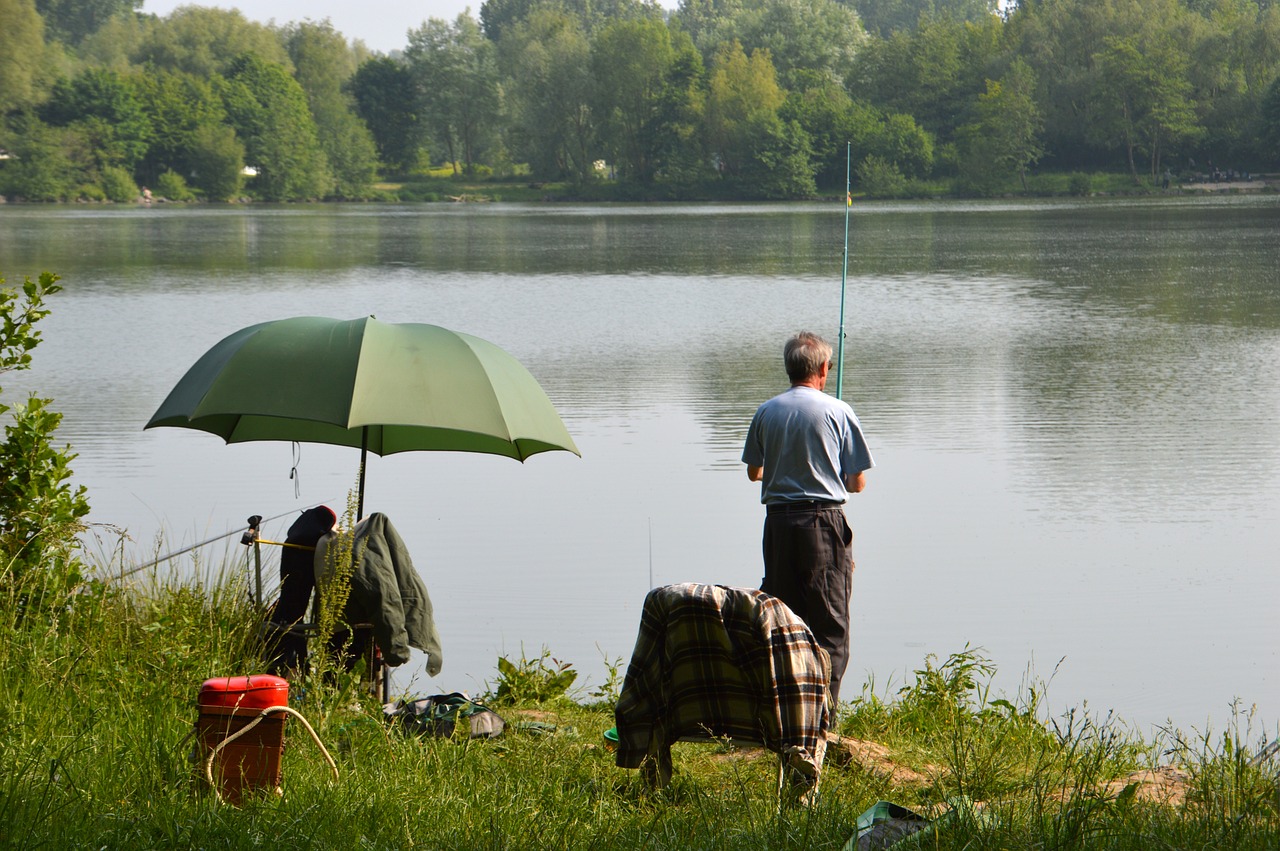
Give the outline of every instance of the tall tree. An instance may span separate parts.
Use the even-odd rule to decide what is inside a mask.
[[[553,178],[569,177],[581,185],[592,179],[596,158],[595,125],[590,104],[592,89],[589,42],[577,18],[557,10],[541,8],[506,30],[498,50],[505,82],[507,113],[511,120],[512,152],[526,160],[535,175]]]
[[[855,99],[866,100],[888,111],[908,114],[932,133],[948,141],[964,115],[957,105],[970,103],[984,90],[986,79],[997,76],[996,67],[1002,51],[1000,19],[992,17],[975,23],[943,18],[924,20],[914,33],[895,32],[886,40],[873,40],[858,54],[849,88]]]
[[[997,14],[999,5],[995,0],[854,0],[853,5],[867,30],[885,39],[895,32],[913,33],[922,21],[946,17],[960,21],[978,23]]]
[[[35,101],[42,76],[44,45],[44,25],[31,0],[0,0],[0,68],[0,117],[11,111],[31,104]]]
[[[109,166],[119,166],[131,171],[142,159],[149,147],[152,131],[150,120],[131,80],[113,72],[90,68],[71,79],[60,81],[54,88],[49,101],[41,109],[41,117],[52,126],[77,128],[89,145],[94,166],[99,170]]]
[[[36,7],[43,17],[48,37],[71,46],[77,45],[89,35],[95,32],[113,17],[131,13],[142,7],[142,0],[36,0]]]
[[[974,121],[962,128],[960,133],[968,177],[985,184],[989,180],[1013,172],[1019,176],[1023,189],[1027,189],[1026,168],[1038,160],[1043,153],[1040,141],[1043,122],[1034,98],[1035,76],[1029,65],[1017,58],[1001,81],[988,81],[986,92],[979,96],[974,112]]]
[[[1140,151],[1148,156],[1150,182],[1155,183],[1167,148],[1182,140],[1194,137],[1201,132],[1190,97],[1191,88],[1187,75],[1186,56],[1169,44],[1150,41],[1140,47],[1138,35],[1107,37],[1097,59],[1101,71],[1097,81],[1098,120],[1093,129],[1098,138],[1122,145],[1134,182],[1139,181],[1135,155]]]
[[[306,94],[310,111],[316,126],[318,139],[327,160],[333,180],[329,193],[341,198],[362,198],[368,196],[377,173],[377,155],[371,133],[354,112],[354,101],[345,88],[358,63],[358,52],[326,20],[320,23],[306,22],[291,24],[283,30],[284,40],[295,69],[294,75]]]
[[[646,17],[660,19],[664,16],[662,7],[654,0],[485,0],[480,5],[479,17],[485,36],[495,43],[500,41],[507,29],[527,19],[539,10],[551,10],[566,14],[576,19],[590,38],[604,26],[613,21]]]
[[[709,62],[721,47],[737,40],[748,54],[763,48],[768,51],[781,83],[788,88],[795,85],[794,75],[804,72],[828,72],[841,81],[849,75],[855,55],[867,38],[855,12],[848,6],[832,0],[736,0],[720,13],[700,22],[694,14],[700,7],[686,6],[689,19],[678,18],[681,25],[698,33],[693,37]]]
[[[748,57],[742,45],[735,41],[721,48],[709,70],[706,115],[708,142],[722,173],[732,176],[742,173],[746,168],[755,143],[754,137],[768,124],[778,120],[777,115],[786,95],[777,82],[776,73],[767,50],[756,50]]]
[[[216,74],[226,75],[242,55],[253,54],[265,62],[283,66],[291,73],[292,63],[277,33],[269,27],[247,20],[240,11],[192,5],[184,5],[159,21],[149,39],[139,46],[135,60],[139,64],[150,63],[159,68],[181,71],[208,78]]]
[[[409,43],[404,54],[417,82],[420,111],[425,123],[432,128],[441,147],[457,172],[460,163],[463,170],[471,174],[496,137],[496,124],[500,106],[495,47],[483,35],[477,22],[467,13],[463,13],[451,24],[434,18],[409,33]]]
[[[425,150],[422,138],[423,131],[417,109],[416,86],[411,68],[402,60],[379,55],[362,63],[349,82],[349,89],[354,97],[356,110],[372,134],[381,163],[394,170],[406,174],[418,168]]]
[[[659,151],[664,142],[657,134],[660,104],[667,85],[668,74],[675,66],[677,55],[669,29],[663,22],[650,19],[616,21],[600,32],[592,46],[592,75],[595,82],[594,108],[603,142],[623,179],[649,184],[657,172]]]
[[[227,77],[218,84],[230,122],[245,146],[246,161],[258,171],[253,188],[267,201],[320,199],[331,184],[324,155],[318,141],[316,128],[307,105],[306,96],[297,82],[283,66],[267,62],[254,55],[244,55],[234,62]]]
[[[227,123],[228,119],[222,100],[208,81],[190,74],[149,68],[135,75],[135,86],[152,125],[151,145],[139,169],[139,177],[145,183],[154,185],[161,174],[172,169],[211,200],[224,200],[238,194],[242,179],[244,149]]]
[[[735,41],[723,47],[717,54],[708,74],[706,113],[708,143],[723,177],[730,182],[746,188],[751,194],[766,197],[788,197],[809,194],[814,191],[812,149],[807,136],[797,122],[784,122],[778,115],[787,95],[778,84],[775,70],[767,50],[756,50],[748,58],[741,44]]]
[[[1260,120],[1262,144],[1262,154],[1267,165],[1272,168],[1280,168],[1280,76],[1272,83],[1262,101],[1260,112]]]

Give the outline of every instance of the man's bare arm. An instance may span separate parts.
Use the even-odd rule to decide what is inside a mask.
[[[855,494],[861,492],[865,489],[866,483],[865,471],[861,471],[854,475],[846,477],[845,483],[847,491]]]
[[[750,481],[755,482],[761,481],[763,477],[763,467],[761,466],[747,465],[747,476]]]

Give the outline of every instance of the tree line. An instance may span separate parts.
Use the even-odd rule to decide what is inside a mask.
[[[1260,171],[1280,166],[1280,8],[1271,0],[1024,0],[998,9],[995,0],[684,0],[670,13],[650,0],[488,0],[452,21],[430,19],[406,33],[405,47],[384,56],[348,39],[325,21],[270,26],[249,21],[236,11],[185,5],[164,18],[140,12],[141,0],[0,0],[0,193],[27,200],[132,199],[143,185],[168,198],[295,200],[373,198],[378,179],[410,180],[440,165],[471,177],[526,175],[530,182],[560,182],[583,194],[606,184],[617,198],[799,198],[844,187],[848,149],[857,190],[886,196],[929,184],[977,196],[1025,183],[1030,169],[1125,171],[1140,185],[1212,170]]]

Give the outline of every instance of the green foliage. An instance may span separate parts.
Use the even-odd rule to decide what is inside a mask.
[[[137,200],[140,194],[139,187],[129,172],[120,166],[105,166],[102,171],[100,183],[105,196],[109,200],[115,203],[126,203]]]
[[[60,81],[54,88],[51,98],[41,109],[41,117],[52,126],[76,128],[83,135],[88,145],[89,159],[99,170],[113,165],[131,169],[140,162],[150,144],[152,129],[150,120],[131,80],[111,71],[100,69],[87,69],[69,80]]]
[[[332,181],[303,90],[283,66],[266,62],[247,53],[234,62],[227,77],[218,86],[229,118],[239,138],[244,144],[246,162],[259,170],[252,189],[264,200],[274,201],[315,199],[323,196]]]
[[[553,658],[545,647],[539,657],[532,659],[526,658],[522,652],[520,660],[516,663],[504,656],[498,658],[498,681],[495,688],[481,701],[497,707],[531,704],[538,705],[565,701],[577,675],[570,664]]]
[[[36,99],[42,72],[44,48],[44,26],[32,0],[0,0],[0,21],[5,22],[0,28],[0,118],[14,110],[32,105]]]
[[[72,487],[70,462],[76,457],[69,447],[57,448],[52,441],[62,416],[48,407],[52,400],[30,396],[23,405],[0,404],[0,415],[12,412],[0,451],[0,608],[8,608],[20,618],[53,605],[80,580],[79,543],[77,536],[90,509],[83,486]],[[21,294],[6,287],[0,278],[0,316],[4,320],[0,337],[0,373],[29,368],[33,350],[40,342],[41,332],[34,326],[49,313],[44,299],[60,291],[56,276],[45,272],[34,282],[24,277]]]
[[[560,10],[540,9],[506,29],[498,54],[500,66],[511,83],[506,88],[506,104],[511,119],[510,138],[514,153],[529,165],[533,174],[544,179],[572,179],[582,185],[592,180],[596,153],[596,128],[590,108],[593,83],[590,72],[590,42],[577,19]]]
[[[1070,175],[1068,182],[1068,190],[1070,195],[1082,197],[1090,194],[1092,187],[1092,181],[1089,175],[1081,172],[1075,172]]]
[[[22,113],[12,121],[12,129],[7,137],[5,146],[13,156],[0,171],[0,192],[30,201],[55,201],[67,198],[82,175],[71,159],[74,135],[63,129],[49,127],[31,113]]]
[[[48,36],[74,47],[114,17],[130,15],[142,5],[142,0],[36,0],[36,7],[43,17]]]
[[[1265,153],[1272,165],[1280,167],[1280,76],[1277,76],[1268,89],[1262,104],[1261,113],[1262,138],[1265,144]]]
[[[136,65],[148,65],[160,70],[186,73],[201,79],[211,80],[216,76],[229,74],[241,56],[252,55],[269,64],[280,65],[291,71],[290,59],[275,31],[266,25],[247,20],[239,10],[184,3],[160,21],[147,39],[139,44],[131,58]]]
[[[906,180],[896,165],[882,157],[873,154],[866,157],[855,169],[856,184],[863,193],[874,198],[893,198],[902,195],[906,187]]]
[[[325,194],[331,197],[358,199],[368,197],[377,172],[377,154],[372,135],[354,112],[355,103],[344,87],[357,66],[356,53],[327,20],[321,23],[305,22],[291,25],[284,33],[284,40],[295,69],[295,78],[305,93],[321,149],[329,166],[332,182]]]
[[[405,62],[379,55],[361,64],[347,85],[355,101],[355,109],[371,133],[380,159],[384,166],[404,175],[412,174],[424,160],[423,139],[424,129],[419,124],[413,75]]]
[[[231,127],[204,125],[193,131],[187,161],[194,175],[195,185],[202,190],[207,200],[222,201],[234,199],[240,195],[244,180],[245,148]]]
[[[191,191],[182,176],[172,170],[167,170],[157,177],[155,193],[158,197],[175,202],[182,202],[194,200],[195,196]]]
[[[405,54],[420,96],[416,104],[421,119],[434,134],[434,146],[452,163],[461,162],[465,173],[470,175],[486,156],[495,149],[500,104],[495,45],[484,37],[477,22],[464,12],[452,24],[433,18],[411,32]]]

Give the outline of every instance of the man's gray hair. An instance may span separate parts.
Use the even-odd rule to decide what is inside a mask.
[[[784,349],[784,362],[788,377],[793,384],[810,378],[820,373],[823,364],[830,362],[833,351],[832,346],[820,336],[806,331],[801,331],[788,340]]]

